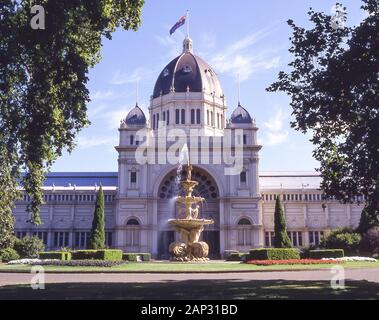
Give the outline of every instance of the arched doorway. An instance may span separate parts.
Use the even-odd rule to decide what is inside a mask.
[[[206,226],[202,234],[202,240],[207,242],[209,246],[209,258],[215,259],[220,257],[220,237],[219,190],[215,181],[209,173],[202,169],[194,167],[192,173],[192,179],[199,183],[192,195],[204,197],[205,201],[200,206],[200,218],[211,218],[216,222],[212,225]],[[178,207],[174,198],[178,195],[184,195],[178,183],[178,179],[176,170],[171,170],[162,180],[158,190],[157,216],[158,226],[158,257],[161,259],[168,259],[169,255],[168,248],[170,243],[174,241],[176,236],[172,228],[167,222],[168,219],[176,218],[178,215]],[[185,169],[181,174],[182,178],[186,176]]]

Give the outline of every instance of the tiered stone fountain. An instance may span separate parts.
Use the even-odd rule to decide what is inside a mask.
[[[207,243],[199,240],[201,234],[204,229],[204,225],[209,225],[214,223],[213,219],[199,219],[199,203],[203,202],[205,198],[192,196],[193,189],[198,185],[198,182],[192,180],[192,167],[189,163],[187,166],[187,177],[183,180],[180,183],[185,192],[185,196],[178,196],[177,201],[180,205],[179,215],[178,219],[171,219],[167,222],[174,227],[174,230],[180,234],[180,241],[176,241],[170,244],[169,249],[172,261],[205,261],[209,260],[208,257],[209,247]]]

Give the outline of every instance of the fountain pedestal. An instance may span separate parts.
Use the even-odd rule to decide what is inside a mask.
[[[180,241],[176,241],[170,244],[169,249],[172,261],[205,261],[209,260],[208,257],[209,247],[207,243],[203,241],[198,241],[205,225],[209,225],[215,222],[211,219],[198,219],[199,211],[199,207],[198,203],[203,202],[205,198],[192,196],[193,189],[198,185],[198,182],[191,180],[192,166],[188,164],[187,171],[187,179],[182,181],[181,180],[181,185],[184,190],[186,195],[183,197],[179,196],[176,201],[182,206],[180,212],[185,218],[173,219],[168,220],[168,223],[172,225],[175,231],[180,234]]]

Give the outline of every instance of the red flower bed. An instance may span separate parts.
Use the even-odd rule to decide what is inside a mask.
[[[342,261],[330,260],[310,259],[291,259],[287,260],[251,260],[247,261],[248,264],[261,265],[259,266],[279,265],[301,265],[322,264],[340,264],[341,262]]]

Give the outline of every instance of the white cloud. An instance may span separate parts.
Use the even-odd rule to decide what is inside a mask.
[[[80,136],[77,143],[79,148],[83,149],[87,149],[104,145],[110,145],[113,147],[116,141],[115,142],[115,137],[92,137]]]
[[[90,94],[90,97],[92,101],[97,100],[112,100],[118,98],[119,95],[115,93],[115,92],[111,90],[106,90],[108,91],[95,91],[95,92]]]
[[[268,121],[263,123],[265,129],[267,129],[265,133],[264,144],[268,146],[272,146],[281,144],[288,141],[288,137],[289,135],[288,131],[284,129],[284,126],[289,117],[287,114],[285,114],[282,108],[276,108],[275,115],[268,120]]]
[[[219,73],[229,73],[236,78],[239,77],[241,82],[248,80],[253,74],[264,70],[268,70],[279,66],[280,58],[274,55],[277,51],[273,50],[261,50],[258,54],[254,54],[252,46],[259,42],[261,40],[269,36],[272,32],[276,30],[276,27],[271,27],[260,30],[244,37],[229,45],[211,58],[211,63]]]

